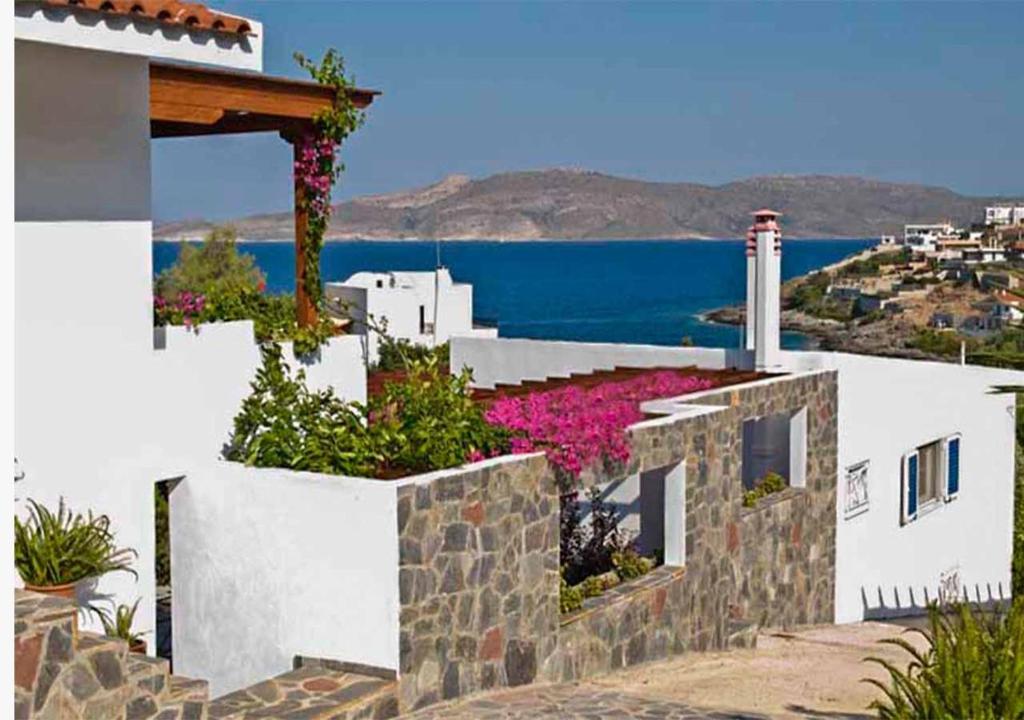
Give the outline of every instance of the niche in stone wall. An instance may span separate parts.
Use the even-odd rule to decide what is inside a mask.
[[[619,521],[619,527],[632,538],[634,546],[641,555],[663,557],[665,565],[683,565],[685,561],[685,467],[681,462],[648,470],[597,486],[599,498],[614,509]],[[590,521],[590,504],[581,493],[581,517],[584,524]]]
[[[783,477],[790,487],[805,487],[806,467],[807,408],[745,419],[742,428],[742,476],[744,488],[750,491],[770,473],[775,473]]]

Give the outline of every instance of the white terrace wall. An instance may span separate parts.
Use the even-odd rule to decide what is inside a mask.
[[[597,370],[610,370],[617,366],[648,367],[662,366],[669,367],[695,366],[710,369],[750,365],[750,354],[746,351],[715,348],[684,347],[492,338],[457,337],[451,339],[451,366],[454,372],[468,366],[473,370],[475,386],[490,388],[502,383],[513,384],[526,380],[542,380],[548,377],[566,377],[572,373],[588,373]]]
[[[1013,501],[1015,413],[1013,396],[988,393],[995,384],[1024,384],[1024,373],[987,368],[832,353],[784,353],[784,363],[792,370],[827,368],[839,370],[839,467],[836,552],[836,621],[849,622],[919,610],[928,598],[935,601],[941,578],[955,572],[972,599],[1009,596]],[[901,525],[901,457],[919,445],[956,433],[962,433],[959,497],[905,525]],[[847,519],[845,469],[868,460],[868,510]]]
[[[209,680],[213,697],[289,670],[296,655],[334,659],[397,670],[399,631],[398,545],[395,483],[249,467],[222,461],[197,469],[171,495],[173,614],[175,672]]]

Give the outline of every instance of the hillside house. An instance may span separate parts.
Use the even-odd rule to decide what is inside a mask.
[[[508,455],[390,480],[249,467],[221,459],[221,449],[260,360],[250,321],[167,328],[153,339],[150,144],[160,138],[267,131],[288,137],[334,98],[318,85],[261,74],[263,29],[257,22],[179,3],[182,14],[120,13],[117,3],[16,2],[15,447],[21,474],[17,496],[109,514],[120,543],[138,550],[138,579],[120,573],[76,589],[82,602],[139,601],[138,626],[156,627],[154,487],[169,485],[174,671],[209,681],[221,719],[253,710],[271,718],[289,712],[326,713],[325,705],[297,708],[285,692],[339,694],[370,691],[359,711],[378,718],[489,688],[586,677],[676,653],[748,645],[758,626],[782,627],[919,613],[930,599],[952,594],[988,602],[1009,595],[1015,436],[1015,399],[988,392],[993,385],[1024,383],[1024,374],[996,369],[780,348],[781,230],[776,212],[756,210],[746,246],[748,332],[742,349],[675,347],[451,336],[451,368],[472,367],[478,395],[619,378],[657,368],[703,380],[704,389],[642,403],[644,419],[627,428],[631,457],[619,466],[587,469],[579,483],[612,496],[618,513],[663,554],[662,566],[616,588],[613,598],[592,598],[579,613],[560,614],[559,479],[543,452]],[[366,369],[361,336],[333,337],[314,360],[285,356],[317,388],[331,386],[345,399],[366,400]],[[37,620],[57,639],[73,634],[73,607],[46,615],[32,594],[19,594],[19,632],[35,632]],[[19,713],[55,716],[52,701],[68,684],[34,683],[19,692]],[[770,471],[785,479],[785,489],[750,506],[742,495]],[[34,635],[18,645],[17,669],[28,663]],[[359,89],[353,100],[368,107],[376,93]],[[103,267],[102,283],[81,267]],[[194,698],[193,711],[208,712],[205,699]],[[63,664],[69,678],[87,667]],[[82,631],[96,622],[81,612]],[[313,681],[317,668],[334,676]]]
[[[432,272],[357,272],[342,283],[325,283],[325,294],[329,305],[334,304],[344,315],[353,319],[355,332],[365,339],[368,364],[377,363],[380,340],[379,326],[385,326],[389,336],[429,348],[448,342],[454,336],[497,337],[497,327],[482,327],[473,321],[473,289],[471,284],[454,282],[448,269],[440,267]]]

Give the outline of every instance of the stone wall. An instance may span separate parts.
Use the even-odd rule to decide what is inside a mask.
[[[399,489],[401,627],[400,680],[403,711],[490,687],[577,679],[682,652],[750,644],[756,624],[779,626],[833,620],[837,406],[835,372],[791,377],[700,395],[693,403],[715,406],[715,411],[694,417],[666,418],[632,427],[633,458],[617,475],[686,463],[686,568],[661,568],[604,596],[586,601],[584,610],[563,618],[558,611],[558,503],[555,477],[542,457],[529,456]],[[742,508],[742,424],[745,418],[808,408],[806,488],[786,490],[750,508]],[[583,485],[601,483],[613,478],[588,473]]]
[[[398,489],[400,620],[400,694],[403,711],[495,686],[512,686],[532,683],[556,647],[559,616],[559,546],[558,497],[554,479],[543,456],[535,455],[496,462],[483,467]]]
[[[717,649],[751,643],[751,628],[833,621],[837,438],[836,376],[832,372],[773,381],[701,396],[695,403],[722,407],[719,411],[697,417],[640,424],[630,431],[634,454],[627,472],[637,472],[684,462],[686,469],[686,572],[673,574],[666,567],[648,578],[621,585],[611,599],[588,602],[583,611],[567,618],[560,629],[558,652],[549,659],[548,675],[551,679],[572,680],[690,650]],[[808,409],[806,488],[792,488],[764,499],[753,508],[742,507],[742,423],[746,418],[796,410]],[[587,476],[586,483],[605,482],[607,477]]]
[[[166,660],[129,653],[125,641],[77,631],[75,618],[78,611],[74,603],[67,599],[17,590],[15,594],[15,672],[14,719],[19,720],[148,720],[202,720],[207,717],[207,690],[205,682],[171,676]]]

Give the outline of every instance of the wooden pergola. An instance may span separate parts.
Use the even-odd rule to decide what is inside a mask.
[[[318,111],[332,107],[335,100],[335,90],[317,83],[244,72],[157,63],[150,63],[150,117],[152,138],[181,137],[275,131],[294,147],[297,161],[298,147],[296,141],[313,130],[313,117]],[[304,188],[296,177],[294,187],[296,270],[295,287],[298,325],[307,327],[317,323],[315,299],[308,296],[304,286],[305,261],[301,239],[305,236],[307,220],[304,208]],[[358,108],[367,108],[380,92],[355,88],[349,96]]]

